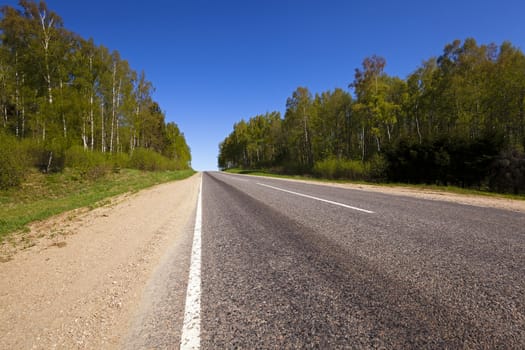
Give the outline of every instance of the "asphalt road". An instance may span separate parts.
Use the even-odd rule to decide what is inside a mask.
[[[204,173],[202,184],[201,226],[189,221],[177,243],[171,247],[149,282],[141,307],[123,349],[175,349],[181,344],[199,344],[202,349],[525,349],[525,215],[515,212],[280,180],[218,173]],[[200,265],[197,282],[188,282],[189,272],[194,270],[195,240],[197,236],[201,239],[199,259]],[[187,291],[194,290],[196,285],[199,289],[199,305],[186,301]],[[190,319],[190,327],[185,329],[185,319]]]
[[[514,212],[293,182],[218,173],[204,173],[202,197],[201,349],[317,348],[321,349],[346,348],[424,349],[491,348],[520,349],[525,346],[525,215]]]

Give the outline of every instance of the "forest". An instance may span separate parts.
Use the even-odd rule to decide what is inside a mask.
[[[0,35],[0,189],[20,185],[28,169],[36,168],[45,173],[59,172],[68,167],[81,168],[87,177],[97,177],[109,170],[126,167],[144,170],[166,170],[187,169],[191,167],[191,154],[183,133],[174,122],[166,123],[164,113],[158,103],[152,99],[154,88],[143,71],[139,73],[132,69],[127,61],[120,56],[119,52],[94,43],[93,39],[85,39],[65,28],[59,15],[47,8],[44,2],[21,0],[17,9],[6,5],[1,8]]]
[[[311,175],[320,177],[372,181],[449,185],[516,194],[525,192],[525,55],[510,43],[480,45],[471,37],[462,42],[457,40],[445,46],[441,55],[427,59],[405,79],[388,75],[385,71],[386,59],[375,55],[364,59],[348,86],[349,92],[342,88],[313,94],[305,87],[298,87],[287,100],[284,118],[277,112],[262,114],[235,123],[232,132],[219,144],[218,168],[261,169],[278,173]]]

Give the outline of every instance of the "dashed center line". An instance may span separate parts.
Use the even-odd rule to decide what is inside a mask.
[[[202,176],[199,190],[193,239],[189,277],[186,297],[184,318],[181,336],[180,349],[187,350],[195,350],[200,349],[200,330],[201,326],[200,321],[201,297],[201,239],[202,217]]]
[[[301,193],[288,190],[273,186],[261,183],[257,183],[258,185],[273,189],[287,193],[319,201],[335,205],[354,210],[366,213],[373,214],[374,212],[372,211],[356,207],[333,201]]]

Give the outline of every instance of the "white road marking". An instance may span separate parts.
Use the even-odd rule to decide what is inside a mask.
[[[195,349],[200,349],[200,313],[201,291],[201,239],[202,217],[202,176],[199,190],[193,239],[191,259],[186,298],[184,318],[181,336],[180,349],[184,350]]]
[[[261,183],[257,183],[258,185],[270,188],[284,192],[307,198],[312,199],[331,204],[358,211],[364,212],[365,213],[373,214],[374,212],[372,211],[360,208],[329,200],[300,193],[284,189]]]

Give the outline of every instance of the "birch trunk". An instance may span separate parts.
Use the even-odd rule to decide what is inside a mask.
[[[84,151],[88,149],[86,125],[87,121],[87,117],[83,112],[82,125],[82,135],[81,137],[83,144]]]
[[[113,65],[112,80],[112,104],[111,119],[110,140],[110,146],[109,150],[112,154],[113,150],[114,128],[115,125],[116,107],[116,63],[115,61]]]
[[[364,163],[365,157],[365,129],[363,126],[362,130],[362,134],[361,136],[362,142],[362,160]]]
[[[422,137],[419,124],[419,120],[417,116],[415,119],[416,123],[416,127],[419,139],[419,142],[421,145],[422,141]]]
[[[16,52],[15,55],[15,104],[16,126],[16,135],[18,138],[19,134],[19,130],[18,126],[19,122],[19,108],[20,104],[19,100],[20,94],[20,83],[18,69],[18,52]],[[7,109],[6,112],[5,117],[5,121],[7,124]]]
[[[67,138],[67,127],[65,115],[64,111],[63,106],[60,108],[60,112],[63,126],[63,134],[64,138]],[[63,101],[63,83],[61,79],[59,84],[60,88],[60,93],[61,101]],[[59,103],[62,104],[63,102]]]
[[[20,113],[21,123],[21,137],[24,138],[25,136],[25,101],[23,95],[20,95],[20,101],[21,109]],[[24,86],[25,84],[25,76],[26,75],[22,74],[22,79],[21,86]]]
[[[119,118],[118,114],[119,113],[115,113],[116,134],[116,144],[117,152],[121,151],[120,150],[120,144],[119,125]],[[120,99],[121,91],[122,80],[120,78],[117,92],[117,96],[116,100],[117,102],[116,111],[118,112],[118,108],[120,108],[120,103],[121,103]]]
[[[24,138],[25,136],[25,108],[22,100],[21,120],[21,137]]]
[[[95,150],[94,149],[94,118],[93,93],[91,93],[90,100],[90,109],[89,114],[90,112],[90,118],[91,136],[91,151]]]
[[[104,105],[102,102],[101,107],[101,149],[102,153],[104,153],[106,152],[105,133],[104,112]]]
[[[91,151],[95,150],[94,149],[94,87],[92,83],[90,87],[89,106],[89,118],[91,130]],[[92,54],[89,58],[89,71],[92,76],[93,73],[93,58]]]
[[[51,105],[53,102],[53,98],[51,77],[49,61],[49,45],[51,38],[50,34],[50,30],[53,25],[54,20],[51,18],[48,24],[45,23],[46,17],[46,13],[45,11],[42,13],[40,13],[40,18],[42,29],[43,38],[42,41],[42,46],[44,50],[44,62],[45,68],[44,79],[46,80],[48,93],[48,103]]]

